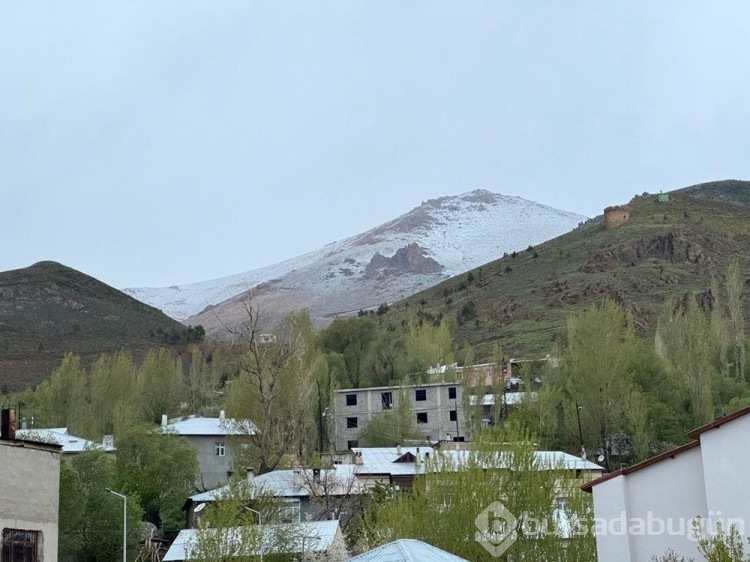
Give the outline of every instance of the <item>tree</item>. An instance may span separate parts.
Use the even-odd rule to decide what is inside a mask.
[[[365,360],[370,346],[376,339],[376,325],[371,319],[364,317],[355,318],[340,318],[333,321],[330,326],[320,333],[319,343],[324,352],[334,352],[342,355],[346,366],[345,379],[340,382],[347,387],[359,388],[363,381],[365,370]]]
[[[186,438],[170,434],[161,434],[159,430],[144,426],[137,426],[132,428],[119,440],[116,465],[119,485],[125,492],[138,497],[142,508],[153,522],[160,522],[165,528],[174,529],[182,527],[184,520],[181,508],[186,498],[193,489],[198,468],[196,452]]]
[[[241,458],[240,451],[235,451],[235,455],[243,462],[251,462],[258,467],[258,475],[274,470],[285,455],[295,450],[296,454],[305,455],[308,448],[312,450],[317,440],[314,429],[313,382],[327,368],[323,354],[315,347],[312,325],[307,311],[289,314],[274,331],[275,341],[260,340],[261,313],[248,299],[245,303],[246,321],[238,330],[232,330],[240,347],[240,376],[229,384],[226,404],[229,415],[236,419],[250,419],[255,426],[255,431],[247,437],[251,447],[249,451],[251,458]]]
[[[728,266],[726,274],[727,306],[729,317],[730,332],[733,352],[735,375],[738,380],[744,377],[745,352],[744,345],[744,327],[743,304],[743,294],[745,282],[741,274],[738,259],[733,259]]]
[[[415,479],[411,492],[397,493],[392,500],[380,503],[371,515],[368,528],[371,546],[402,538],[414,538],[428,543],[469,560],[564,560],[595,561],[595,541],[591,534],[583,534],[592,507],[590,496],[580,491],[575,475],[559,466],[543,464],[531,446],[534,436],[512,427],[501,429],[489,429],[475,442],[473,450],[464,457],[450,452],[436,453],[426,464],[424,473]],[[481,531],[481,514],[498,506],[499,501],[516,519],[515,523],[508,518],[508,534],[516,533],[515,543],[500,557],[493,556],[475,539]],[[555,508],[564,503],[566,508]]]
[[[650,437],[645,434],[647,428],[643,421],[643,403],[637,396],[640,392],[633,382],[638,358],[646,352],[642,343],[636,339],[630,318],[620,306],[606,299],[601,305],[571,316],[567,324],[567,348],[562,355],[559,368],[551,372],[552,382],[560,387],[565,400],[563,406],[563,419],[569,442],[581,445],[580,436],[588,451],[599,449],[606,456],[608,464],[613,452],[622,457],[630,454],[627,448],[619,445],[627,438],[634,439],[641,443],[647,443]],[[645,452],[643,447],[639,447],[641,453]]]
[[[184,389],[184,379],[181,361],[173,357],[169,350],[163,349],[156,349],[148,352],[138,372],[136,384],[143,415],[146,420],[151,423],[159,423],[163,415],[177,410],[185,394]]]
[[[656,352],[672,371],[681,375],[688,389],[695,425],[702,425],[714,420],[714,406],[711,391],[711,383],[716,371],[716,365],[719,355],[718,344],[711,334],[709,318],[697,305],[693,297],[686,299],[684,307],[677,306],[674,300],[667,301],[659,320],[655,338],[655,346]]]
[[[120,559],[122,551],[123,500],[108,492],[107,488],[118,490],[116,469],[113,459],[103,452],[91,451],[76,455],[71,461],[61,462],[59,522],[59,561],[72,560],[83,562]],[[135,496],[127,494],[128,527],[128,552],[135,552],[140,538],[142,511]]]

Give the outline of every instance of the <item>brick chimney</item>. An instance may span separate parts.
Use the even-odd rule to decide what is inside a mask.
[[[12,409],[2,409],[0,416],[0,438],[5,439],[16,439],[16,412]]]

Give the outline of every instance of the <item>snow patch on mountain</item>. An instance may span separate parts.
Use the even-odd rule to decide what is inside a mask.
[[[195,324],[208,322],[207,313],[198,314],[209,306],[211,315],[217,316],[220,302],[231,308],[234,297],[254,288],[267,295],[272,306],[290,309],[308,307],[313,317],[328,317],[400,299],[500,257],[505,253],[535,245],[572,230],[586,217],[529,201],[519,197],[496,194],[485,190],[476,190],[461,195],[428,200],[408,213],[371,230],[277,264],[227,277],[203,282],[162,288],[125,288],[128,294],[163,311],[171,317]]]

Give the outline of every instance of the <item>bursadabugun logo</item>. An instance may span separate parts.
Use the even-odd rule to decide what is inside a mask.
[[[475,523],[477,530],[475,534],[475,540],[480,544],[494,557],[499,557],[513,545],[517,538],[517,519],[499,500],[488,505],[477,517]]]

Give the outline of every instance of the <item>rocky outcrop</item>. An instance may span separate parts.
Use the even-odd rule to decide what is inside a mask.
[[[411,243],[404,247],[398,249],[394,255],[390,257],[386,257],[378,252],[374,254],[366,268],[364,278],[370,278],[378,276],[395,276],[407,274],[426,274],[439,273],[444,268],[437,261],[426,256],[424,250],[416,243]]]

